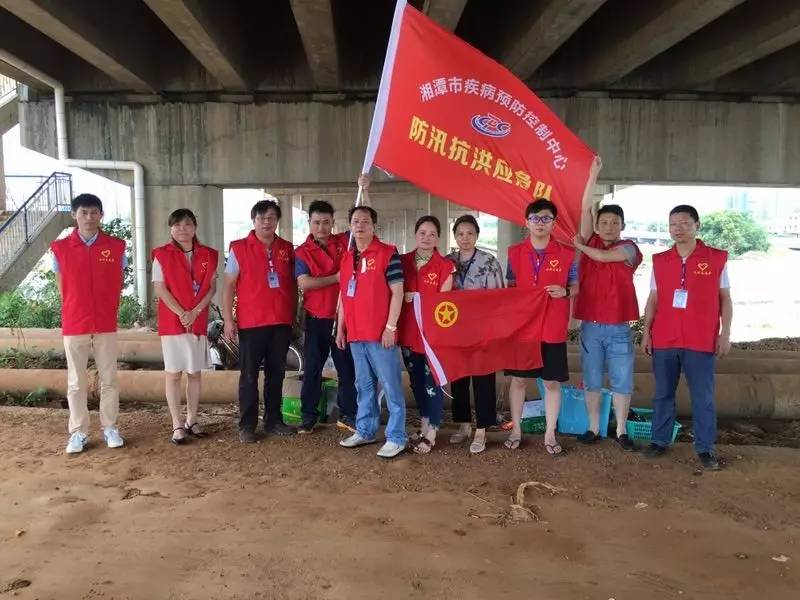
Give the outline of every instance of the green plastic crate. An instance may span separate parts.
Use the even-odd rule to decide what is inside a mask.
[[[546,429],[546,419],[543,415],[538,417],[531,417],[522,419],[521,424],[521,429],[523,433],[545,433]]]
[[[282,414],[284,423],[288,425],[299,425],[302,423],[301,404],[300,398],[283,396],[282,401]]]
[[[652,419],[653,409],[633,408],[630,410],[643,420],[634,420],[628,419],[626,422],[626,433],[631,440],[651,441],[652,437]],[[672,438],[671,442],[674,443],[682,427],[682,425],[676,421],[673,428]]]
[[[284,396],[282,397],[282,413],[284,422],[288,425],[298,425],[302,424],[301,398]],[[318,421],[322,423],[327,423],[328,419],[327,407],[329,397],[335,399],[338,386],[336,380],[326,380],[322,382],[322,391],[317,409],[319,416]]]

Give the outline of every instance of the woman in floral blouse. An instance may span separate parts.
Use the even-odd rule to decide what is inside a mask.
[[[463,215],[454,222],[453,231],[458,248],[446,256],[456,264],[456,271],[453,276],[453,290],[492,289],[504,287],[502,268],[496,258],[491,254],[476,248],[480,229],[476,219],[471,215]],[[470,448],[471,453],[476,454],[485,451],[485,429],[496,424],[496,400],[495,373],[485,375],[466,377],[451,382],[453,421],[459,425],[459,431],[451,436],[451,443],[460,443],[469,438],[471,433],[470,389],[470,380],[473,388],[477,427]]]

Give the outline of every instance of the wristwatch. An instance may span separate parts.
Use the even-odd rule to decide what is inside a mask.
[[[397,330],[397,326],[393,326],[388,324],[386,324],[385,328],[393,332],[394,332]]]

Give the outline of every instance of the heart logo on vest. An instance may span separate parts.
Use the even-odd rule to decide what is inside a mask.
[[[438,274],[434,272],[429,272],[427,275],[427,283],[434,285],[437,283],[438,278]]]
[[[111,254],[111,250],[107,249],[101,251],[101,254],[103,258],[108,258]]]
[[[207,270],[208,262],[202,262],[201,264],[201,268],[203,271]]]
[[[375,268],[375,259],[373,258],[368,258],[366,262],[367,268],[367,269],[372,270],[376,269]]]
[[[279,250],[278,255],[279,259],[288,262],[288,252],[285,250]]]
[[[701,271],[705,271],[708,267],[708,263],[698,263],[698,269]]]
[[[552,259],[549,261],[550,267],[556,268],[559,264],[559,260],[557,259]]]

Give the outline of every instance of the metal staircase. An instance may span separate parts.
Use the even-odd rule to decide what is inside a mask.
[[[69,210],[72,191],[71,174],[55,172],[45,179],[20,208],[13,212],[0,213],[0,292],[13,290],[19,285],[47,250],[49,245],[72,221]]]

